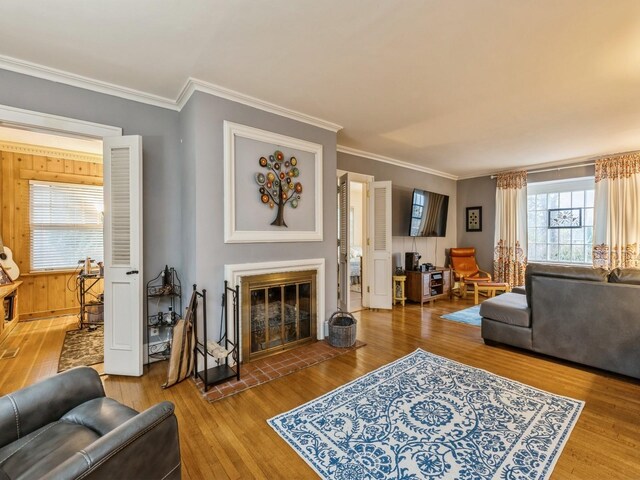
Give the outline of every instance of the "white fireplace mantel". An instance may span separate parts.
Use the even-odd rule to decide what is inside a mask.
[[[243,276],[251,276],[264,274],[288,272],[312,270],[316,270],[316,307],[317,317],[316,321],[317,337],[321,341],[324,337],[325,307],[325,258],[318,258],[314,259],[289,260],[254,263],[230,264],[224,266],[225,276],[225,280],[228,281],[230,288],[240,284]],[[240,326],[242,322],[240,318]]]

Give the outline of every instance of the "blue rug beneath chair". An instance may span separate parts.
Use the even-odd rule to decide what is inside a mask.
[[[299,407],[268,420],[269,425],[323,478],[342,479],[444,479],[548,479],[585,402],[552,394],[418,349],[414,352]]]
[[[458,322],[477,326],[481,326],[481,317],[479,311],[480,309],[480,305],[475,305],[475,306],[468,308],[455,312],[449,313],[441,316],[441,318]]]

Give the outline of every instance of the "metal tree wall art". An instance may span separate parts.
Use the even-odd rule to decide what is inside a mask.
[[[297,166],[298,162],[295,156],[291,156],[289,160],[285,160],[285,155],[278,150],[268,157],[260,157],[259,162],[259,166],[267,170],[266,174],[260,172],[256,173],[255,178],[259,186],[260,198],[263,204],[268,204],[271,209],[277,207],[277,215],[271,225],[287,227],[284,218],[284,209],[287,204],[296,209],[301,198],[302,188],[302,184],[293,180],[298,177],[300,173]]]

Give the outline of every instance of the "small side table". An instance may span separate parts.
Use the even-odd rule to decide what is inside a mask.
[[[393,275],[393,304],[394,306],[397,302],[401,302],[402,306],[405,306],[405,302],[406,298],[405,293],[405,285],[406,275]]]

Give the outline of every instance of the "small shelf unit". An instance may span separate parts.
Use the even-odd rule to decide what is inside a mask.
[[[80,306],[79,319],[79,328],[87,327],[94,328],[98,325],[103,325],[104,321],[104,294],[95,292],[95,287],[101,287],[100,282],[104,277],[98,273],[81,273],[76,277],[78,297]]]
[[[166,267],[154,278],[146,284],[146,299],[147,313],[146,320],[147,360],[146,365],[156,361],[165,360],[169,358],[171,351],[173,336],[173,328],[182,313],[182,299],[181,282],[175,269]]]
[[[238,340],[239,328],[239,286],[232,288],[228,286],[227,280],[224,284],[222,323],[223,331],[218,343],[230,353],[222,360],[218,361],[216,366],[210,367],[211,360],[207,348],[207,318],[206,289],[199,293],[193,284],[196,299],[193,308],[193,324],[195,340],[194,351],[194,378],[199,379],[203,382],[203,389],[206,393],[210,387],[233,378],[240,381],[240,365]],[[202,298],[202,320],[198,318],[197,298]],[[233,335],[233,340],[229,335],[229,326]]]

